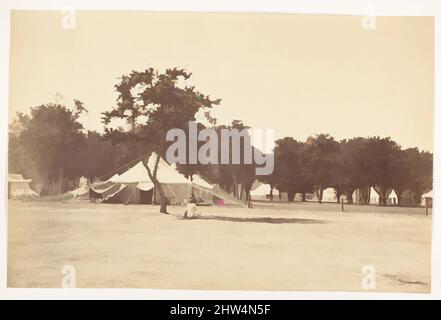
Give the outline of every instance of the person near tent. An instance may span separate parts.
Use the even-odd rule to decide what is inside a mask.
[[[197,200],[193,192],[191,195],[189,199],[187,200],[185,213],[184,214],[184,218],[195,218],[199,216],[200,216],[200,214],[197,209]]]

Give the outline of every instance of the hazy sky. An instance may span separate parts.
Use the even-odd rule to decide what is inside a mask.
[[[376,30],[364,30],[361,26],[361,17],[349,16],[273,14],[245,14],[89,12],[77,13],[75,30],[62,29],[62,12],[16,12],[12,14],[11,40],[10,117],[17,111],[28,112],[30,107],[53,101],[57,92],[63,96],[62,103],[71,106],[74,98],[84,101],[90,113],[81,119],[87,129],[101,130],[100,113],[115,106],[116,98],[114,87],[120,76],[134,70],[142,70],[150,66],[163,70],[169,67],[184,67],[194,74],[190,81],[198,90],[223,101],[213,112],[222,124],[238,118],[254,128],[274,128],[278,137],[291,136],[302,141],[314,133],[329,133],[338,139],[356,136],[390,136],[404,147],[417,147],[433,151],[434,66],[434,20],[430,17],[377,17]]]

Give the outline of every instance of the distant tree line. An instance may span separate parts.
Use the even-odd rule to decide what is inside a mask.
[[[290,137],[277,140],[274,152],[275,156],[275,169],[272,175],[262,180],[282,192],[287,192],[289,201],[294,201],[295,193],[301,193],[303,202],[307,193],[316,193],[318,201],[322,202],[323,192],[326,188],[334,188],[338,203],[343,195],[349,203],[353,202],[352,196],[355,189],[359,190],[361,204],[369,204],[369,193],[372,186],[379,195],[379,205],[386,205],[387,198],[392,190],[396,191],[398,204],[403,204],[403,194],[407,195],[407,204],[419,204],[423,193],[432,189],[433,169],[433,155],[428,152],[422,152],[415,148],[403,149],[395,142],[389,138],[371,137],[365,138],[359,137],[337,141],[328,134],[319,134],[313,137],[309,137],[306,142],[300,142]]]
[[[79,121],[80,115],[87,111],[82,102],[76,99],[72,107],[51,103],[31,108],[30,115],[18,114],[15,121],[11,123],[9,133],[9,173],[20,173],[32,179],[37,191],[44,195],[63,193],[76,187],[80,177],[85,176],[90,182],[108,179],[113,173],[125,171],[128,165],[136,160],[143,160],[151,179],[161,194],[162,187],[156,177],[157,162],[154,168],[147,167],[147,160],[153,152],[164,157],[169,143],[165,138],[167,131],[174,128],[188,129],[188,121],[196,121],[196,114],[202,115],[217,132],[223,128],[235,128],[239,130],[248,128],[242,121],[236,120],[228,125],[218,125],[216,119],[210,115],[211,108],[220,103],[220,99],[214,99],[185,84],[192,74],[180,69],[168,69],[162,73],[152,68],[140,72],[134,70],[128,75],[123,75],[115,87],[118,97],[116,107],[103,113],[102,120],[105,126],[104,133],[85,130]],[[368,189],[373,186],[380,195],[380,203],[386,204],[387,195],[393,187],[396,192],[400,204],[403,193],[411,194],[414,203],[418,203],[423,193],[432,188],[432,170],[433,154],[413,148],[404,150],[390,138],[368,137],[338,141],[326,134],[319,134],[302,142],[289,137],[277,140],[274,152],[275,169],[271,176],[255,176],[255,165],[240,164],[178,165],[178,170],[191,179],[196,174],[246,202],[250,200],[250,191],[255,180],[259,180],[288,195],[288,200],[293,201],[298,192],[304,201],[307,193],[316,193],[320,202],[325,188],[331,187],[335,189],[338,201],[343,194],[351,203],[353,190],[359,189],[361,194],[365,194],[364,201],[368,203]],[[128,128],[112,128],[111,121],[118,118],[128,123]],[[166,212],[166,203],[161,203],[161,212]],[[205,127],[199,123],[200,130]]]

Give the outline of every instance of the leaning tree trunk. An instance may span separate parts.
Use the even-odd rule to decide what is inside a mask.
[[[148,166],[148,160],[150,156],[150,154],[144,161],[143,159],[143,163],[147,170],[149,177],[153,183],[154,185],[155,190],[159,193],[160,197],[160,213],[167,214],[167,199],[160,183],[157,178],[157,174],[158,166],[160,160],[160,156],[156,155],[157,159],[156,157],[154,168],[152,173],[151,169]]]

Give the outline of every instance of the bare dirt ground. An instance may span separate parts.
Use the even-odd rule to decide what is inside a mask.
[[[157,206],[139,205],[92,204],[87,202],[30,202],[10,201],[8,219],[8,287],[61,287],[63,265],[72,265],[76,271],[76,286],[90,288],[140,288],[230,290],[315,290],[362,291],[363,265],[373,265],[376,272],[376,290],[386,292],[430,292],[431,216],[425,217],[423,208],[390,208],[346,206],[343,214],[338,204],[295,203],[287,204],[256,203],[253,209],[237,207],[202,207],[202,219],[182,220],[183,206],[169,206],[170,215],[161,215]]]

